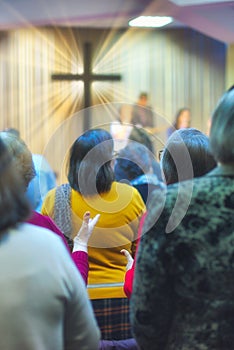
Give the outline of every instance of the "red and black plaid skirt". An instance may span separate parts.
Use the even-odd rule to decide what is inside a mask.
[[[99,327],[101,332],[101,338],[107,340],[118,340],[127,339],[132,337],[129,318],[129,300],[126,298],[113,298],[111,299],[101,299],[91,300],[94,311],[97,321]]]

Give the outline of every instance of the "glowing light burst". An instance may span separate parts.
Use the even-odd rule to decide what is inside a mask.
[[[52,119],[62,120],[66,118],[81,109],[83,105],[84,89],[84,83],[81,81],[55,82],[51,81],[51,72],[58,71],[62,73],[82,74],[84,69],[83,64],[83,45],[77,29],[73,30],[68,18],[63,28],[58,27],[51,16],[50,21],[51,27],[38,27],[29,22],[6,1],[4,3],[7,10],[11,12],[23,28],[19,29],[21,33],[25,32],[21,44],[17,57],[10,56],[10,62],[16,64],[25,65],[24,69],[20,68],[22,77],[28,69],[28,61],[26,51],[28,50],[28,46],[33,45],[30,49],[32,52],[37,50],[38,43],[40,52],[34,56],[38,59],[30,59],[30,74],[26,73],[26,79],[30,80],[32,75],[37,75],[40,77],[35,79],[35,91],[31,100],[26,102],[27,105],[22,107],[22,114],[25,113],[23,109],[27,109],[28,115],[35,114],[35,110],[39,110],[40,118],[36,118],[36,124],[32,123],[27,132],[33,134],[44,124],[51,122],[51,129],[57,123]],[[126,41],[130,47],[136,45],[148,35],[148,32],[143,30],[139,31],[137,36],[131,34],[136,33],[134,29],[130,28],[123,30],[118,29],[118,23],[122,19],[117,17],[108,32],[105,39],[99,43],[97,48],[93,55],[92,62],[92,72],[103,74],[112,72],[121,74],[130,64],[127,54],[125,45]],[[112,110],[110,102],[123,102],[128,103],[133,101],[136,97],[131,95],[131,91],[126,92],[123,83],[109,82],[93,82],[91,86],[92,90],[92,100],[100,104],[107,104],[110,115],[110,120],[112,120],[114,111]],[[62,0],[58,2],[58,6],[63,7],[63,14],[66,15],[66,8],[65,4]],[[43,1],[42,6],[47,7],[47,2]],[[20,52],[25,52],[22,58]],[[46,46],[46,52],[43,51]]]

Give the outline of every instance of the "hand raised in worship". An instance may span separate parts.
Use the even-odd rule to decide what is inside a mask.
[[[81,227],[77,234],[74,238],[73,241],[74,241],[73,252],[78,251],[83,251],[87,252],[87,247],[88,241],[97,222],[98,222],[100,215],[101,214],[97,214],[92,220],[90,217],[90,212],[85,212],[83,218],[82,226]]]
[[[127,271],[132,268],[132,267],[134,260],[131,255],[126,249],[123,249],[119,252],[125,256],[127,260],[126,271]]]

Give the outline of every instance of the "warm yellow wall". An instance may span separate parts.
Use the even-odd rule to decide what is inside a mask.
[[[44,28],[39,29],[23,29],[0,33],[0,129],[11,127],[18,128],[32,151],[42,153],[46,146],[46,155],[55,170],[59,173],[61,161],[71,143],[82,130],[82,116],[70,123],[63,124],[69,117],[82,108],[82,89],[78,82],[51,82],[51,74],[55,72],[77,72],[77,67],[82,66],[82,48],[85,41],[92,41],[94,54],[93,65],[97,72],[106,73],[116,72],[122,74],[122,81],[118,83],[95,84],[99,91],[93,93],[93,99],[95,103],[111,101],[125,103],[134,103],[140,91],[148,91],[153,109],[172,122],[177,109],[183,106],[189,106],[192,111],[192,125],[206,132],[207,121],[213,109],[225,86],[225,45],[191,30],[182,29],[158,31],[154,30],[140,30],[132,29],[125,31],[111,31],[84,29],[80,30]],[[97,116],[92,120],[95,125],[115,118],[111,107],[98,109]],[[233,45],[228,54],[233,56]],[[233,62],[231,65],[233,73]],[[112,116],[107,115],[111,112]]]
[[[227,49],[226,70],[226,88],[228,88],[234,85],[234,43],[232,44],[230,44]]]

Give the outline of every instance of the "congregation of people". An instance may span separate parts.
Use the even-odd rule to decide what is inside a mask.
[[[121,111],[119,119],[111,125],[110,131],[98,128],[87,130],[72,143],[68,158],[67,183],[57,186],[53,170],[48,166],[37,166],[36,159],[18,133],[11,128],[0,131],[0,286],[0,350],[79,350],[124,350],[229,350],[234,349],[234,180],[234,86],[221,96],[212,114],[209,136],[191,126],[190,108],[181,108],[176,115],[175,123],[165,130],[168,138],[163,149],[157,153],[151,139],[152,133],[159,133],[161,129],[155,126],[154,115],[148,104],[146,93],[141,93],[137,102],[130,110],[129,106]],[[45,172],[53,182],[45,191],[43,184],[48,182]],[[123,122],[127,113],[128,123]],[[115,146],[120,134],[120,143]]]

